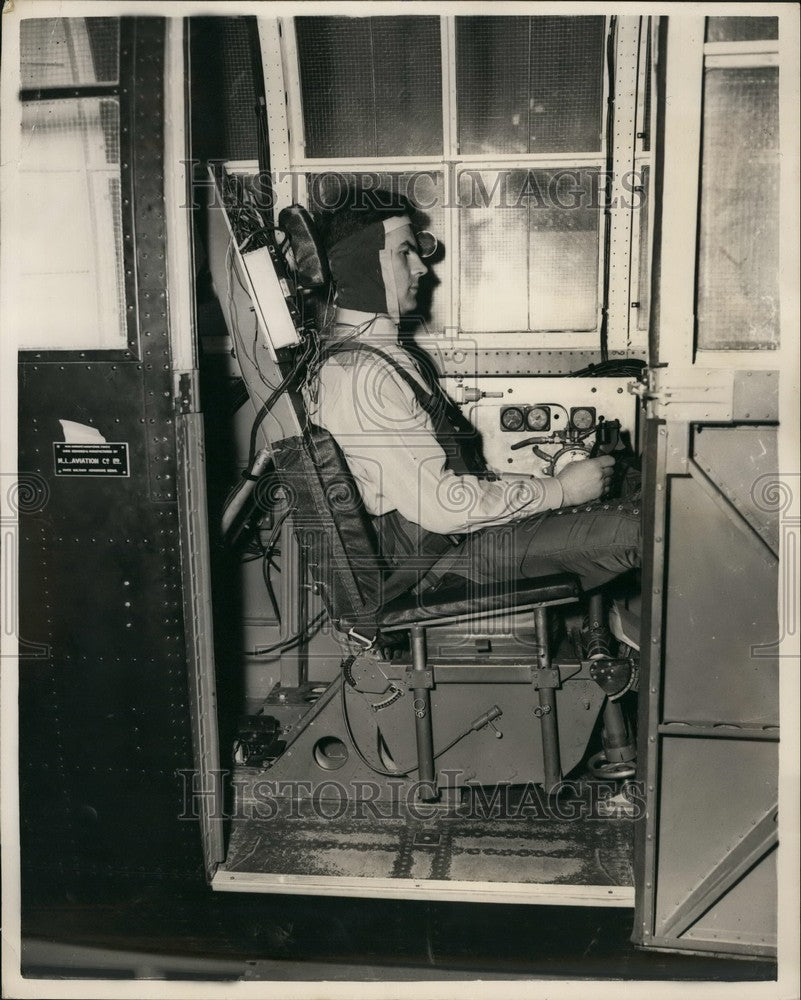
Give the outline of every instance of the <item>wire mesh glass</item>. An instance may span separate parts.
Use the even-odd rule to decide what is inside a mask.
[[[406,196],[417,209],[412,220],[415,228],[428,230],[436,236],[442,247],[434,257],[424,261],[431,274],[420,280],[416,318],[421,326],[432,333],[442,332],[446,326],[448,289],[444,277],[444,261],[448,252],[447,235],[445,176],[441,171],[411,171],[403,172],[341,171],[309,175],[308,181],[309,208],[316,214],[345,207],[348,203],[349,193],[358,184],[364,188],[381,189]]]
[[[22,137],[20,167],[22,214],[26,223],[19,228],[21,271],[18,299],[20,343],[27,347],[52,348],[108,348],[125,346],[127,341],[122,246],[119,137],[119,107],[115,99],[84,98],[71,100],[25,102],[22,108]]]
[[[433,155],[443,153],[442,126],[440,24],[439,17],[404,16],[360,18],[334,17],[295,17],[298,52],[306,155],[313,158]]]
[[[255,109],[256,99],[256,89],[253,72],[254,68],[247,21],[244,17],[218,18],[221,38],[222,83],[221,92],[224,102],[224,119],[222,123],[226,154],[229,159],[257,159],[258,147]]]
[[[592,330],[597,327],[599,230],[598,169],[466,170],[460,173],[458,186],[460,221],[460,329],[471,332]]]
[[[698,281],[698,349],[772,349],[779,345],[779,176],[778,69],[774,67],[751,68],[712,68],[705,71]]]
[[[556,16],[480,16],[456,18],[456,53],[459,151],[464,154],[584,152],[600,150],[603,116],[604,18],[591,16],[560,17]]]
[[[751,17],[745,16],[735,17],[708,17],[706,23],[706,42],[715,42],[744,41],[757,40],[771,40],[778,39],[778,17]]]
[[[95,18],[56,18],[26,19],[20,24],[21,88],[26,89],[89,85],[102,83],[111,84],[118,82],[119,46],[119,18],[99,17]]]

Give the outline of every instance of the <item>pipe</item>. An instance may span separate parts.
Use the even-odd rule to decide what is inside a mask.
[[[538,691],[543,759],[544,777],[544,790],[549,794],[562,778],[556,714],[556,702],[554,689],[541,687]],[[545,670],[550,669],[550,658],[547,608],[536,608],[535,613],[535,628],[539,653],[540,669]]]
[[[255,488],[256,480],[262,473],[270,461],[270,453],[268,449],[262,449],[255,456],[252,468],[249,473],[249,477],[242,482],[223,513],[221,527],[223,538],[228,532]]]
[[[433,732],[432,727],[430,692],[428,688],[421,687],[412,689],[418,766],[419,786],[419,797],[426,802],[438,799],[439,795],[437,788],[434,767]],[[425,671],[427,661],[425,629],[415,625],[411,630],[413,666],[415,672]]]

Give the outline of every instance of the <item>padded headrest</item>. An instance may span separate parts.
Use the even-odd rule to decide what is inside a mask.
[[[326,255],[319,240],[312,217],[304,207],[298,204],[294,204],[281,210],[278,219],[278,227],[287,234],[292,249],[296,266],[296,280],[299,287],[309,289],[323,287],[328,283],[330,274]]]

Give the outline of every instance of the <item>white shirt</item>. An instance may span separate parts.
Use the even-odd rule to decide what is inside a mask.
[[[311,420],[331,432],[346,457],[351,473],[359,486],[366,509],[373,516],[396,510],[405,518],[436,534],[460,534],[558,508],[564,500],[559,479],[503,474],[494,482],[471,476],[458,476],[446,468],[447,456],[437,440],[430,417],[420,406],[412,390],[388,363],[368,352],[348,352],[328,359],[320,371],[316,398],[306,398]],[[411,356],[397,343],[398,329],[390,317],[338,309],[334,339],[372,345],[391,356],[430,392]]]

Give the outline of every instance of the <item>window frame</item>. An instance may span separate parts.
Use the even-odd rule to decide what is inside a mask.
[[[624,174],[652,164],[652,150],[635,137],[644,116],[644,62],[646,35],[654,31],[654,18],[624,16],[615,18],[615,103],[612,172],[612,204],[625,196],[630,206],[608,211],[599,209],[598,270],[596,325],[590,330],[463,331],[459,321],[460,223],[458,210],[446,212],[446,231],[442,236],[449,249],[438,270],[444,295],[444,335],[451,337],[469,336],[479,349],[599,351],[604,307],[604,267],[607,245],[609,249],[607,347],[610,353],[644,355],[648,341],[648,324],[640,330],[634,295],[638,275],[640,227],[630,194],[623,189]],[[548,153],[520,154],[461,154],[457,147],[456,68],[456,16],[442,15],[440,19],[443,143],[443,155],[412,157],[307,157],[303,148],[303,118],[298,49],[294,18],[257,18],[265,78],[272,169],[277,172],[276,211],[293,200],[306,201],[305,173],[371,171],[438,170],[455,191],[460,169],[531,169],[596,167],[603,173],[607,168],[608,73],[603,73],[601,145],[597,152],[568,154]],[[604,17],[604,38],[608,39],[613,22],[610,14]],[[651,86],[652,122],[656,88]],[[653,225],[647,229],[650,244]],[[290,184],[284,179],[294,173]]]
[[[124,323],[126,346],[107,347],[20,348],[20,356],[45,362],[56,360],[77,360],[89,362],[110,361],[142,361],[142,355],[139,329],[138,300],[136,289],[136,258],[134,234],[134,197],[133,154],[134,110],[128,87],[122,81],[133,79],[135,58],[135,37],[134,18],[118,16],[119,28],[118,78],[114,85],[105,82],[67,86],[19,88],[18,95],[21,115],[23,104],[46,101],[112,98],[117,101],[119,113],[120,203],[123,264],[123,301],[125,309]]]
[[[757,66],[780,66],[780,39],[705,43],[706,14],[671,21],[671,43],[668,47],[668,61],[677,67],[669,76],[675,83],[666,100],[665,124],[664,203],[682,206],[662,220],[662,254],[668,253],[673,264],[662,280],[660,330],[674,330],[674,336],[660,336],[658,350],[659,363],[687,368],[718,369],[776,369],[782,354],[782,342],[786,333],[784,320],[780,317],[780,342],[776,349],[728,350],[698,350],[697,345],[697,262],[699,241],[704,74],[709,67],[750,68]],[[779,84],[780,127],[786,81],[780,67]],[[782,177],[779,190],[780,200],[784,195],[784,181]]]

